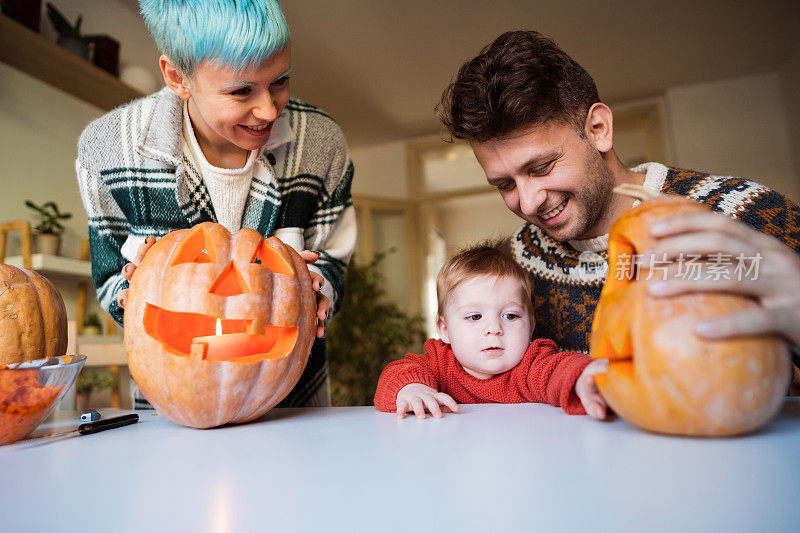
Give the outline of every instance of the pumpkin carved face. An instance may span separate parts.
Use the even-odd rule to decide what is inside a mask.
[[[202,223],[190,229],[171,232],[153,245],[132,277],[125,313],[125,341],[131,373],[145,396],[158,410],[177,423],[195,427],[208,427],[251,420],[267,412],[291,391],[303,371],[314,339],[316,301],[307,267],[298,254],[273,236],[265,240],[256,230],[244,229],[232,235],[220,224]]]
[[[776,337],[765,336],[716,341],[704,340],[694,334],[695,325],[705,319],[755,307],[754,302],[742,296],[717,293],[700,293],[661,298],[651,297],[647,291],[648,284],[663,278],[648,271],[647,265],[636,265],[632,258],[649,250],[653,243],[648,231],[656,223],[669,216],[705,212],[709,208],[688,199],[675,197],[663,197],[646,202],[624,213],[611,229],[609,237],[609,276],[603,288],[593,321],[591,351],[593,358],[609,358],[609,371],[596,377],[601,393],[611,408],[630,423],[651,431],[681,435],[724,436],[752,431],[770,420],[780,407],[789,379],[789,359],[786,345]]]

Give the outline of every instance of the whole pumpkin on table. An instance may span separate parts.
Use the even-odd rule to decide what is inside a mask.
[[[39,367],[10,370],[8,365],[41,359],[64,355],[67,347],[67,315],[63,299],[50,281],[33,271],[0,263],[0,444],[10,443],[22,438],[33,430],[52,409],[63,389],[70,385],[44,386],[38,377]]]
[[[789,382],[790,362],[787,346],[775,336],[745,337],[727,340],[705,340],[694,334],[694,327],[705,319],[755,307],[755,302],[743,296],[719,293],[698,293],[659,298],[651,297],[647,291],[648,284],[662,279],[661,273],[649,272],[647,265],[635,265],[634,256],[649,250],[653,243],[648,231],[657,222],[674,215],[710,212],[706,206],[682,197],[661,196],[648,200],[623,214],[612,227],[609,236],[609,274],[598,303],[592,327],[591,353],[594,358],[609,358],[609,371],[596,377],[602,395],[612,409],[627,421],[643,429],[663,433],[698,436],[727,436],[750,432],[767,423],[780,409]]]
[[[254,229],[243,229],[232,235],[222,225],[206,222],[189,229],[173,231],[157,241],[148,252],[131,279],[124,317],[124,336],[130,371],[145,397],[158,410],[174,422],[191,427],[203,428],[250,421],[266,413],[290,392],[303,372],[315,337],[316,298],[306,263],[293,249],[274,237],[265,239]]]
[[[0,263],[0,364],[8,364],[56,356],[64,355],[67,347],[67,314],[62,298],[50,281],[33,271]]]

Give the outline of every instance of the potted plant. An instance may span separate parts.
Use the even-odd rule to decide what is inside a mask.
[[[109,369],[90,369],[84,368],[79,375],[76,381],[77,407],[79,411],[87,411],[90,407],[90,399],[92,392],[99,392],[109,388],[117,384],[117,376]]]
[[[81,335],[94,336],[98,336],[102,334],[101,323],[100,319],[97,313],[90,313],[86,319],[80,331]]]
[[[40,206],[29,200],[26,200],[25,205],[36,212],[40,222],[34,229],[36,233],[34,236],[34,245],[37,253],[42,253],[54,255],[58,255],[60,247],[60,237],[65,228],[59,221],[71,218],[72,213],[61,213],[56,203],[52,201],[47,202]]]
[[[79,15],[74,25],[52,4],[48,2],[46,5],[48,17],[59,36],[57,40],[57,44],[84,58],[89,59],[89,46],[90,40],[81,34],[82,15]]]
[[[385,366],[393,360],[402,358],[410,351],[417,353],[424,349],[425,334],[423,317],[409,313],[394,303],[386,300],[385,280],[378,269],[379,264],[395,249],[391,249],[387,252],[376,254],[368,263],[362,264],[355,260],[351,261],[346,271],[345,282],[347,289],[339,312],[326,329],[326,349],[330,371],[332,404],[336,406],[359,405],[371,405],[379,375]]]

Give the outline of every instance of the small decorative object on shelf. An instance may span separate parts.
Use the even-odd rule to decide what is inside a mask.
[[[38,32],[40,26],[41,0],[0,0],[0,6],[2,13],[26,26],[34,31]]]
[[[89,40],[81,34],[81,26],[83,19],[82,15],[79,16],[73,26],[60,11],[52,4],[48,2],[46,5],[47,9],[47,15],[58,35],[57,44],[84,58],[89,59]]]
[[[119,52],[120,46],[118,41],[107,35],[97,35],[86,38],[91,40],[93,46],[92,55],[92,62],[99,67],[115,76],[119,76]]]
[[[34,247],[37,253],[43,253],[53,255],[59,255],[60,243],[60,236],[63,232],[65,228],[59,221],[71,218],[72,213],[61,213],[56,203],[51,201],[40,206],[27,199],[25,205],[37,212],[40,222],[34,229],[37,233],[34,236]]]
[[[99,316],[96,312],[89,314],[82,327],[80,333],[82,335],[94,336],[98,336],[102,334],[102,330],[101,323]]]

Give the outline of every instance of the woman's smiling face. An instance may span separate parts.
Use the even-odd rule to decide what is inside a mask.
[[[485,379],[513,368],[521,361],[529,346],[534,323],[524,299],[529,297],[518,279],[481,274],[456,286],[438,322],[440,336],[443,341],[450,344],[457,360],[468,373],[480,379]]]
[[[204,61],[197,66],[189,88],[188,109],[195,135],[208,161],[215,165],[214,159],[224,158],[228,154],[259,149],[269,140],[273,124],[289,101],[290,94],[288,73],[290,69],[290,47],[286,46],[279,52],[269,57],[256,67],[251,67],[239,72]]]

